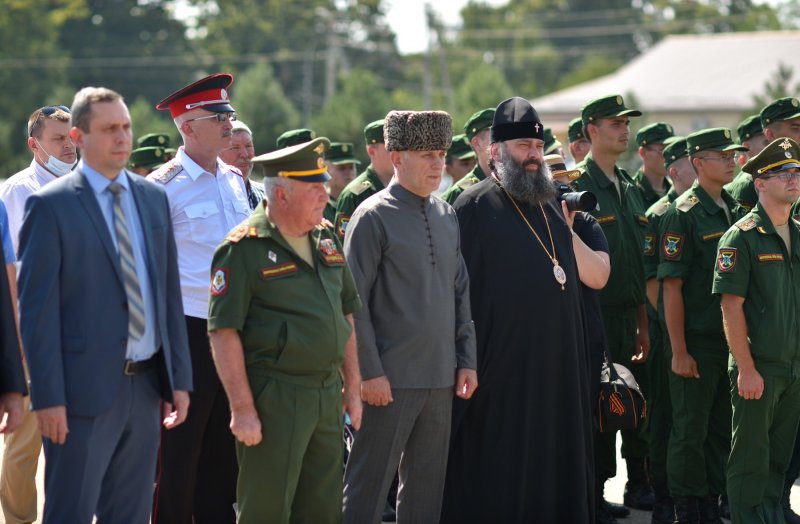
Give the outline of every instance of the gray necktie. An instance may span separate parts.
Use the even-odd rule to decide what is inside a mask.
[[[120,261],[128,303],[129,320],[128,327],[129,336],[138,340],[144,335],[145,318],[143,302],[139,280],[137,275],[134,256],[126,218],[121,203],[121,192],[123,188],[120,184],[113,182],[107,188],[114,196],[114,224],[118,245]]]

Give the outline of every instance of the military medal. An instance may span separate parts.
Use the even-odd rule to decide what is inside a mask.
[[[507,191],[498,183],[515,208],[518,213],[544,250],[553,264],[553,274],[556,281],[561,287],[562,291],[565,290],[564,284],[568,281],[565,271],[560,265],[556,257],[556,251],[552,235],[547,217],[542,205],[538,204],[547,228],[552,250],[552,255],[525,216],[515,201]]]

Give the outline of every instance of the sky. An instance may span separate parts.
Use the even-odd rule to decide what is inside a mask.
[[[397,36],[397,42],[400,53],[404,54],[421,52],[427,48],[428,38],[425,15],[425,3],[431,3],[435,12],[439,15],[445,26],[456,26],[461,24],[460,11],[467,4],[469,0],[385,0],[388,7],[386,19],[389,25]],[[478,0],[482,3],[492,5],[505,5],[509,0]]]

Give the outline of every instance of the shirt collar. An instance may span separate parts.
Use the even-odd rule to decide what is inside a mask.
[[[121,170],[118,176],[115,180],[110,180],[106,177],[95,170],[81,160],[78,167],[95,193],[95,194],[99,194],[106,190],[111,183],[115,182],[122,186],[128,192],[130,188],[127,176],[124,170]]]
[[[214,177],[216,173],[210,173],[208,172],[200,166],[192,159],[185,152],[184,146],[181,146],[178,150],[176,157],[177,162],[179,163],[194,181],[202,175],[205,174],[209,174]]]
[[[52,173],[34,159],[33,158],[31,165],[32,168],[37,175],[44,180],[50,182],[56,180],[58,177]]]
[[[427,204],[430,200],[430,196],[426,197],[422,197],[413,193],[404,187],[395,179],[393,179],[388,186],[388,193],[398,200],[412,205]]]

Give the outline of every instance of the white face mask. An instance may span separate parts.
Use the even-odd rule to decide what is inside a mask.
[[[48,155],[48,159],[44,166],[49,171],[58,177],[68,174],[73,168],[77,164],[77,160],[71,164],[64,162],[52,155],[35,139],[34,139],[39,147]]]

